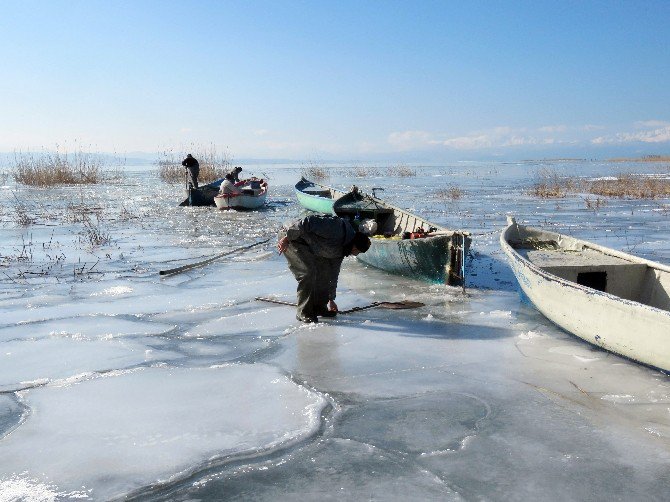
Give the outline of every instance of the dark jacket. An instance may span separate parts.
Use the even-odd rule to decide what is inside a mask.
[[[197,160],[193,157],[187,157],[182,161],[182,165],[188,168],[199,168],[199,164]]]
[[[344,246],[352,241],[354,237],[355,231],[351,224],[347,220],[333,216],[312,215],[283,226],[285,233],[289,241],[302,240],[308,245],[312,253],[323,258],[335,259],[344,257]]]
[[[312,215],[285,225],[280,232],[280,236],[286,236],[290,242],[301,242],[307,245],[310,252],[319,257],[319,274],[320,280],[324,281],[328,292],[328,299],[333,301],[336,297],[336,292],[341,265],[344,257],[344,247],[352,241],[355,233],[354,229],[348,221],[339,217]]]

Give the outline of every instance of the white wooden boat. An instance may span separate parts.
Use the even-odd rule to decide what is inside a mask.
[[[508,227],[501,233],[500,242],[523,292],[543,315],[562,328],[592,344],[634,360],[670,372],[670,267],[568,236],[517,224],[513,218],[508,218]]]
[[[266,180],[251,178],[236,182],[234,185],[241,189],[241,193],[237,194],[219,194],[214,197],[214,202],[218,209],[257,209],[265,205],[267,196],[268,186]]]

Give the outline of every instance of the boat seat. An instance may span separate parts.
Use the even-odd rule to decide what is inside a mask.
[[[566,280],[612,294],[629,300],[640,301],[645,275],[648,268],[646,264],[631,262],[621,258],[605,254],[592,249],[585,248],[580,251],[523,249],[518,250],[519,254],[526,258],[536,266],[549,273]]]
[[[330,197],[331,195],[330,191],[328,190],[305,190],[303,193],[314,196],[323,197]]]

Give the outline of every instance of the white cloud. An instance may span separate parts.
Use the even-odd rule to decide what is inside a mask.
[[[433,134],[423,131],[404,131],[400,132],[394,132],[389,135],[388,140],[389,144],[400,150],[408,150],[424,148],[432,144],[433,140]]]
[[[587,132],[591,131],[602,130],[606,129],[605,126],[591,124],[587,124],[577,128],[578,130],[583,131],[587,131]]]
[[[592,139],[591,143],[598,145],[611,144],[622,144],[638,142],[649,143],[661,143],[670,142],[670,125],[667,126],[645,131],[619,133],[609,136],[602,136]]]
[[[544,134],[534,135],[528,133],[528,128],[515,128],[508,126],[499,126],[490,129],[460,136],[450,137],[424,131],[411,131],[395,132],[389,135],[388,142],[398,149],[403,150],[419,149],[440,146],[456,150],[473,150],[500,147],[514,147],[526,145],[553,144],[559,141],[552,137],[548,137]]]
[[[466,150],[491,147],[493,143],[491,139],[488,135],[483,134],[479,135],[467,136],[452,138],[439,142],[434,142],[436,143],[459,150]]]
[[[557,132],[564,132],[568,129],[567,126],[563,125],[547,125],[549,126],[544,126],[539,128],[539,131],[542,132],[552,133]]]
[[[502,126],[455,136],[449,136],[439,133],[420,130],[412,130],[393,132],[388,137],[388,143],[397,150],[402,151],[429,149],[439,147],[455,150],[472,150],[496,148],[511,148],[556,145],[570,145],[574,146],[582,144],[607,145],[639,142],[648,143],[661,143],[670,142],[670,122],[653,120],[637,122],[631,125],[631,131],[608,134],[603,134],[606,126],[590,124],[572,126],[561,124],[547,125],[536,128]],[[594,131],[600,131],[600,135],[596,137],[591,136]]]
[[[670,126],[670,122],[658,120],[651,120],[647,121],[638,121],[634,123],[634,126],[639,129],[646,128],[665,128]]]

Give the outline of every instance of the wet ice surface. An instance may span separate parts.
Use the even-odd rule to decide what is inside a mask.
[[[302,213],[291,192],[300,175],[300,166],[245,166],[245,170],[266,174],[270,181],[270,206],[255,213],[223,212],[208,208],[178,208],[180,189],[159,183],[149,169],[130,171],[122,184],[43,191],[4,186],[0,234],[0,500],[46,500],[132,498],[140,500],[293,500],[297,499],[446,500],[665,500],[670,486],[670,384],[666,375],[589,346],[552,325],[518,296],[516,282],[497,243],[508,212],[524,223],[546,227],[664,263],[670,263],[668,201],[611,200],[596,212],[586,209],[584,195],[543,201],[525,193],[540,165],[462,164],[417,169],[417,177],[386,177],[384,167],[361,169],[333,166],[328,184],[339,186],[384,187],[383,198],[446,227],[470,230],[474,235],[466,291],[388,275],[347,259],[343,267],[337,301],[341,309],[381,300],[416,300],[426,304],[418,310],[371,309],[307,327],[298,325],[293,308],[257,302],[255,296],[269,296],[293,300],[296,283],[272,247],[279,224]],[[619,172],[669,173],[665,166],[560,162],[549,166],[566,175],[597,176]],[[272,242],[179,275],[162,278],[157,273],[267,238]],[[30,208],[33,224],[20,227],[18,200],[32,200],[38,193],[41,205]],[[452,185],[464,190],[463,198],[450,200],[439,193]]]

